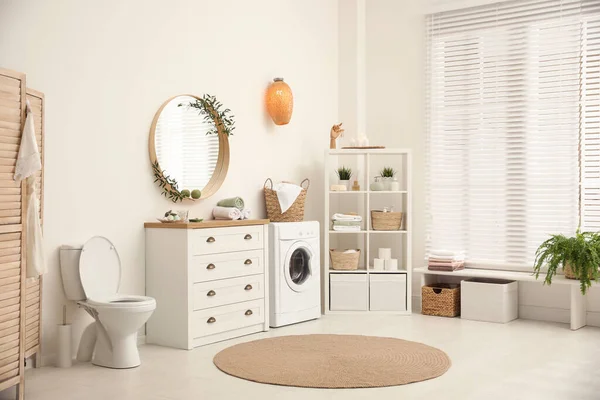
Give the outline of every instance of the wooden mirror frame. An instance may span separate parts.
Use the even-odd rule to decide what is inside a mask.
[[[211,107],[211,116],[218,134],[219,142],[219,152],[216,166],[212,176],[204,188],[197,188],[202,191],[200,199],[193,199],[190,197],[183,199],[193,201],[207,198],[215,194],[224,181],[228,171],[230,157],[228,135],[223,131],[222,124],[218,115]],[[198,100],[203,100],[199,97],[191,94],[180,94],[170,98],[163,103],[156,113],[151,125],[149,137],[149,154],[151,165],[158,164],[160,171],[163,171],[157,159],[155,144],[155,133],[158,120],[164,108],[173,100],[178,97],[186,96],[194,98]],[[171,185],[167,185],[169,190],[175,190]]]

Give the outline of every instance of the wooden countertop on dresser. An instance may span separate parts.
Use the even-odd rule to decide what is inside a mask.
[[[270,220],[268,219],[248,219],[246,220],[207,220],[209,221],[183,223],[177,222],[172,223],[150,222],[145,222],[143,226],[146,228],[181,229],[198,229],[215,228],[226,227],[245,226],[262,225],[269,224]]]

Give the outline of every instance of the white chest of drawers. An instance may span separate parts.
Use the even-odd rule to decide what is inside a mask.
[[[247,220],[243,221],[210,221],[201,223],[175,224],[146,223],[146,294],[156,299],[157,307],[146,326],[146,342],[155,344],[189,350],[199,346],[261,331],[267,331],[269,326],[268,271],[268,220]]]

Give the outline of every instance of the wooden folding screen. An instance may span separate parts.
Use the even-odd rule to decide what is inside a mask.
[[[25,114],[26,84],[24,74],[7,70],[0,69],[0,391],[18,384],[18,398],[22,399],[24,395],[25,313],[25,304],[24,297],[26,281],[25,258],[25,233],[24,216],[26,211],[25,182],[18,184],[13,181],[14,172]]]
[[[42,287],[42,277],[35,279],[28,279],[26,285],[26,292],[25,299],[26,309],[25,316],[26,320],[25,335],[25,358],[33,358],[34,366],[38,366],[39,362],[38,358],[40,354],[41,338],[41,309]],[[44,94],[29,88],[26,88],[27,100],[29,100],[34,118],[34,123],[37,143],[42,159],[42,167],[44,163]],[[43,224],[43,169],[36,173],[36,178],[37,196],[40,202],[40,220]]]

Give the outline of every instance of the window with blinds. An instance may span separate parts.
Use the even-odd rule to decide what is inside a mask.
[[[204,116],[199,114],[198,110],[185,106],[179,107],[178,104],[188,104],[196,99],[188,96],[179,96],[167,104],[161,112],[160,117],[157,122],[155,134],[155,144],[157,159],[161,167],[169,175],[177,180],[179,190],[187,189],[191,190],[196,189],[202,190],[210,180],[216,167],[219,153],[219,139],[217,135],[206,135],[213,126],[204,120]]]
[[[509,269],[532,269],[536,247],[552,233],[573,234],[580,221],[584,229],[600,230],[600,2],[596,0],[523,0],[501,2],[485,6],[429,15],[427,19],[428,41],[428,110],[427,165],[428,247],[465,251],[469,265],[475,267]]]

